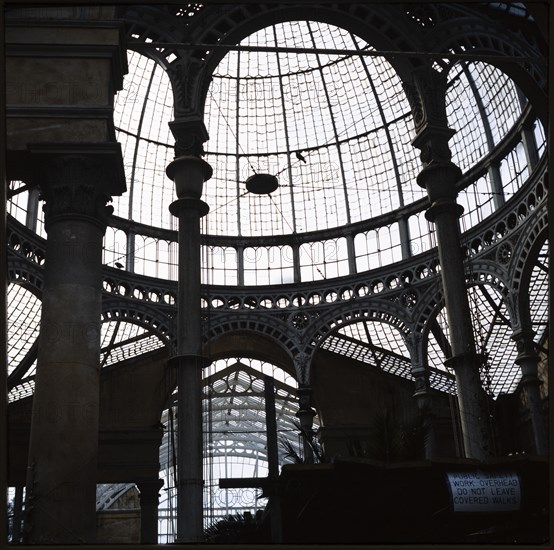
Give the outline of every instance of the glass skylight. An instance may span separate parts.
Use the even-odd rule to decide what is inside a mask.
[[[7,302],[8,304],[8,312],[7,316],[8,324],[8,354],[7,358],[8,366],[8,375],[10,375],[17,366],[25,357],[38,337],[40,325],[41,311],[41,301],[31,292],[22,286],[17,284],[10,284],[8,288]]]
[[[110,321],[102,324],[101,333],[101,367],[107,366],[131,358],[136,357],[164,346],[165,344],[162,340],[145,328],[139,325],[117,320],[119,321]]]
[[[479,285],[468,288],[468,298],[477,353],[484,359],[481,368],[481,377],[483,385],[489,394],[495,398],[501,394],[514,392],[521,378],[521,372],[519,367],[515,362],[517,351],[515,344],[511,338],[512,332],[508,310],[500,294],[491,285]],[[431,319],[427,354],[429,366],[436,369],[445,370],[453,374],[453,370],[444,367],[444,361],[452,355],[449,342],[450,336],[446,312],[444,307],[436,317],[436,323]]]
[[[207,157],[216,172],[206,188],[206,199],[213,209],[209,217],[209,233],[254,236],[305,232],[335,227],[376,216],[401,206],[404,202],[401,186],[410,182],[417,155],[409,145],[411,114],[400,80],[388,62],[381,58],[353,55],[327,55],[316,53],[273,53],[230,51],[216,69],[208,94],[205,115],[210,138],[206,145]],[[345,30],[322,23],[293,21],[267,27],[243,40],[242,45],[304,48],[369,49],[370,45]],[[247,192],[244,183],[254,173],[269,173],[279,178],[279,188],[274,194],[258,196]]]
[[[327,24],[308,21],[290,21],[265,27],[241,41],[241,45],[251,47],[333,48],[346,53],[337,55],[297,52],[228,51],[214,71],[206,98],[204,121],[209,133],[205,157],[214,169],[214,176],[205,184],[204,197],[211,211],[202,221],[202,275],[204,284],[261,286],[314,281],[352,274],[387,265],[436,246],[434,228],[424,217],[426,202],[422,199],[420,209],[373,226],[371,219],[403,209],[427,195],[415,182],[421,167],[419,152],[411,143],[414,132],[412,114],[399,77],[384,57],[351,54],[356,50],[372,51],[372,46],[346,30]],[[115,102],[115,125],[124,153],[128,192],[114,200],[115,215],[144,225],[128,230],[117,224],[106,232],[104,262],[141,274],[176,281],[177,246],[175,233],[160,237],[156,228],[176,230],[176,219],[167,211],[176,194],[164,171],[174,155],[174,139],[167,124],[174,118],[171,85],[162,65],[136,52],[129,51],[129,73]],[[448,72],[447,111],[449,124],[456,132],[450,142],[454,161],[465,172],[485,159],[514,128],[526,102],[512,81],[495,66],[480,62],[455,64]],[[460,191],[458,200],[464,207],[463,232],[484,220],[519,189],[531,172],[522,139],[499,160]],[[276,176],[280,185],[272,193],[262,195],[247,191],[245,181],[258,172]],[[352,230],[353,246],[347,246],[347,237],[342,229],[364,221],[372,227]],[[538,153],[544,150],[544,133],[539,121],[534,120]],[[219,239],[247,237],[245,247]],[[299,244],[291,246],[290,234],[298,234]],[[264,246],[265,237],[272,237],[272,243]],[[317,234],[326,229],[325,238]]]

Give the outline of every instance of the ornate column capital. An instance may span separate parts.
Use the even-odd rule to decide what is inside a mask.
[[[83,216],[92,218],[104,226],[113,211],[113,207],[105,205],[115,195],[122,195],[126,188],[121,149],[119,143],[40,143],[28,145],[33,167],[32,180],[41,190],[41,198],[45,200],[44,210],[46,226],[59,216]]]
[[[425,65],[413,71],[412,76],[412,80],[408,82],[404,82],[404,86],[408,100],[412,108],[416,133],[416,141],[421,133],[426,129],[430,127],[443,128],[447,128],[446,101],[447,80],[445,72],[440,72],[436,70],[430,65]]]
[[[171,81],[175,96],[175,112],[178,117],[183,116],[188,116],[194,113],[198,113],[207,92],[211,78],[206,78],[204,69],[206,64],[203,61],[191,56],[182,57],[182,58],[176,62],[169,65],[167,71]]]
[[[209,139],[209,136],[203,120],[198,117],[179,117],[169,123],[170,128],[176,141],[175,148],[176,157],[187,156],[194,156],[199,157],[205,154],[203,146],[203,143]]]
[[[293,360],[295,369],[299,379],[299,387],[298,389],[299,395],[309,395],[311,400],[312,389],[309,385],[311,355],[302,350],[294,356]]]

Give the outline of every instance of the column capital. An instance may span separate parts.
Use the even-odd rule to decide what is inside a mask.
[[[293,361],[295,369],[299,377],[299,387],[297,391],[299,396],[304,395],[311,395],[312,390],[309,385],[309,368],[312,358],[310,354],[303,351],[301,351],[293,357]]]
[[[210,138],[203,120],[197,117],[180,117],[168,123],[170,128],[176,141],[175,148],[176,156],[195,156],[199,157],[204,155],[203,143]]]
[[[41,198],[45,200],[44,211],[47,225],[59,216],[84,216],[93,218],[105,226],[114,208],[106,205],[113,195],[122,195],[126,188],[121,148],[119,143],[38,143],[29,145],[30,158],[33,164],[32,183],[41,189]]]
[[[414,122],[416,133],[419,136],[423,131],[429,127],[434,127],[447,128],[446,101],[447,79],[445,72],[440,72],[436,70],[430,65],[426,65],[412,71],[412,80],[404,83],[406,95],[414,113]],[[452,134],[455,132],[451,130]]]

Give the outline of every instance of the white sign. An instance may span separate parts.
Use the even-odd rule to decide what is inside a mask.
[[[492,472],[488,473],[480,471],[472,472],[446,473],[453,504],[454,512],[484,512],[513,511],[520,509],[521,501],[520,479],[514,472]]]

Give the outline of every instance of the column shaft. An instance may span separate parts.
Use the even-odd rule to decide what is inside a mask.
[[[280,492],[277,487],[279,475],[279,460],[277,430],[274,380],[269,376],[265,374],[264,379],[265,413],[266,415],[266,437],[268,461],[268,475],[271,486],[271,490],[269,500],[271,535],[271,542],[275,544],[283,543],[282,525],[281,502]]]
[[[96,519],[95,515],[98,436],[100,353],[101,282],[102,241],[104,229],[94,218],[62,216],[55,219],[47,227],[46,263],[36,381],[32,415],[27,486],[29,543],[90,543],[95,541]]]
[[[177,346],[179,355],[201,355],[201,314],[200,310],[201,290],[201,267],[200,230],[200,215],[198,209],[183,201],[179,206],[179,223],[178,236],[179,250],[178,255],[179,261],[178,306],[178,327],[179,337]]]
[[[305,463],[314,463],[315,461],[314,451],[312,446],[314,434],[313,429],[313,419],[316,414],[311,405],[312,397],[312,391],[311,387],[305,386],[300,386],[297,391],[299,398],[299,409],[296,414],[300,423],[303,447],[303,455]]]
[[[212,176],[212,170],[208,163],[195,156],[181,156],[174,160],[166,169],[167,176],[174,181],[178,199],[170,205],[170,212],[179,219],[179,275],[177,307],[177,356],[172,360],[177,369],[178,399],[177,527],[177,543],[195,543],[203,541],[203,483],[202,408],[202,369],[204,362],[202,357],[201,304],[201,265],[200,218],[208,213],[209,207],[200,199],[204,182]]]
[[[533,339],[533,332],[529,330],[524,330],[511,336],[516,342],[518,353],[516,363],[520,366],[522,374],[522,384],[526,399],[532,427],[534,447],[534,451],[540,455],[546,455],[549,453],[548,442],[548,437],[542,407],[542,399],[540,393],[540,381],[538,377],[538,365],[539,359]]]
[[[29,147],[33,158],[33,180],[39,186],[44,199],[45,225],[47,235],[41,322],[31,424],[26,495],[25,542],[65,544],[94,543],[96,534],[96,495],[99,405],[101,297],[102,285],[102,241],[108,218],[114,208],[105,205],[113,195],[121,195],[125,188],[121,149],[117,143],[41,143]]]
[[[15,494],[13,514],[13,526],[11,542],[14,543],[21,543],[21,536],[22,532],[21,528],[22,524],[23,508],[23,486],[20,485],[15,487]]]
[[[429,370],[417,366],[412,368],[412,374],[415,379],[415,390],[414,395],[419,411],[422,424],[423,438],[425,459],[430,459],[434,458],[436,452],[435,447],[435,432],[433,418],[432,396],[430,391],[429,374]]]
[[[428,217],[435,222],[442,282],[445,304],[450,332],[450,342],[453,356],[449,361],[455,372],[465,453],[465,457],[488,461],[492,455],[492,438],[486,396],[482,387],[479,370],[479,361],[476,351],[466,286],[460,242],[458,219],[461,209],[454,200],[444,199],[434,203],[428,213]]]
[[[200,218],[198,210],[181,205],[179,211],[179,274],[178,297],[178,364],[178,485],[177,522],[178,542],[200,542],[203,538],[203,466],[202,433],[202,362],[201,358],[200,277]]]
[[[203,491],[202,434],[202,405],[201,400],[202,364],[200,358],[192,356],[182,356],[177,358],[178,378],[178,412],[177,501],[177,543],[200,542],[203,538]]]
[[[159,490],[163,483],[161,480],[138,482],[137,485],[140,492],[141,524],[141,544],[158,544],[158,516]]]
[[[540,381],[536,375],[524,376],[523,381],[524,389],[531,421],[535,451],[539,455],[548,455],[549,451],[548,446],[548,439],[542,409],[542,401],[540,393]],[[530,367],[536,369],[536,362],[530,361],[532,365],[521,364],[522,371]]]

